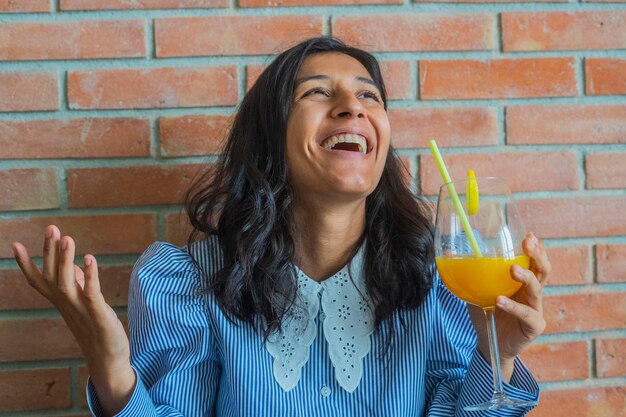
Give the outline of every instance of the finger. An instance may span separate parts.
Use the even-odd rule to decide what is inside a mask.
[[[72,298],[76,296],[77,292],[77,286],[74,273],[74,259],[75,247],[73,239],[69,236],[65,236],[60,239],[61,248],[59,268],[57,280],[57,288],[63,293]]]
[[[49,225],[45,230],[44,246],[43,251],[43,259],[44,263],[43,270],[43,278],[49,282],[55,282],[58,273],[59,259],[60,231],[55,225]]]
[[[18,242],[12,242],[12,249],[16,260],[21,270],[29,284],[35,288],[39,290],[42,273],[37,266],[32,260],[25,246]]]
[[[525,269],[518,265],[513,265],[511,268],[511,275],[514,280],[520,282],[524,285],[525,293],[529,306],[540,312],[542,311],[542,286],[532,271]]]
[[[85,271],[85,283],[83,295],[88,306],[90,313],[96,322],[101,318],[105,311],[105,302],[101,290],[98,273],[97,262],[95,258],[91,255],[84,255]]]
[[[521,328],[524,335],[530,340],[532,340],[542,334],[546,326],[546,322],[542,314],[538,311],[525,304],[519,303],[505,296],[498,296],[496,300],[497,307],[518,319],[521,323]]]
[[[101,290],[100,285],[98,274],[97,263],[96,259],[92,255],[88,254],[84,256],[85,272],[85,293],[91,296],[101,294]]]
[[[537,278],[541,284],[544,284],[548,277],[552,269],[552,266],[544,246],[542,242],[533,234],[529,233],[524,239],[523,244],[524,252],[530,257],[531,261],[530,269],[536,273]]]

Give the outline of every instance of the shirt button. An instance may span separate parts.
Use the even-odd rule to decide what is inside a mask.
[[[330,396],[331,392],[331,389],[327,386],[323,386],[320,391],[320,393],[323,397],[327,397]]]
[[[326,316],[324,312],[321,312],[320,315],[320,320],[323,321],[325,320]]]

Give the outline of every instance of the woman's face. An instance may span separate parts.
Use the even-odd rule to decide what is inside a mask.
[[[389,122],[380,93],[367,70],[359,61],[345,54],[329,52],[312,55],[306,58],[297,75],[292,107],[287,126],[286,149],[290,183],[297,196],[312,195],[330,200],[353,200],[366,197],[375,189],[381,177],[387,155],[390,138]]]

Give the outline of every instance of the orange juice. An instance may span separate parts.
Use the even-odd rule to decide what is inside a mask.
[[[464,257],[436,258],[436,265],[444,283],[456,296],[469,303],[485,308],[494,306],[496,297],[502,295],[509,297],[516,293],[522,284],[512,279],[510,275],[510,269],[513,264],[517,264],[525,268],[529,268],[529,258],[523,254],[512,259],[489,257]]]

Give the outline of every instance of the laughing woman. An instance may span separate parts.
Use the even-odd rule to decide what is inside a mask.
[[[482,311],[458,300],[443,286],[434,269],[433,228],[427,204],[406,186],[400,162],[391,145],[384,85],[377,61],[368,53],[325,37],[303,42],[279,55],[258,79],[241,103],[219,165],[197,183],[187,198],[187,211],[196,231],[205,235],[182,248],[159,242],[152,244],[135,264],[130,285],[128,317],[130,343],[118,319],[101,294],[95,257],[86,254],[84,271],[74,264],[75,242],[52,225],[46,229],[43,270],[36,268],[23,244],[12,244],[17,260],[29,283],[56,305],[82,348],[90,374],[87,390],[90,409],[97,416],[461,416],[465,405],[489,400],[493,390],[487,338]],[[524,285],[497,317],[505,390],[509,396],[528,400],[538,398],[538,385],[517,357],[546,327],[541,308],[541,288],[550,268],[542,243],[529,234],[522,245],[532,260],[530,270],[514,270],[514,278]],[[522,416],[527,408],[484,412],[488,415]]]

